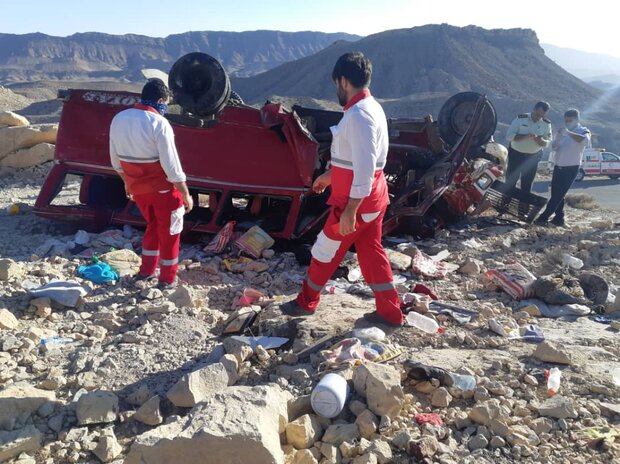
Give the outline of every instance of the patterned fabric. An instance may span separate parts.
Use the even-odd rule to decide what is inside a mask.
[[[154,101],[148,100],[141,100],[141,104],[155,108],[162,116],[167,113],[168,109],[168,105],[164,103],[159,103]]]

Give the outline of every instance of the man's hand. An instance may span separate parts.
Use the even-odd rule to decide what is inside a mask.
[[[125,182],[124,187],[126,193],[126,197],[131,201],[133,201],[133,196],[129,191],[127,187],[127,185]]]
[[[314,182],[312,186],[312,191],[317,194],[323,193],[327,187],[331,185],[331,171],[326,171],[326,172],[317,177]]]
[[[340,235],[344,236],[353,233],[355,230],[356,223],[355,212],[348,211],[345,207],[345,209],[340,217]]]
[[[185,214],[188,214],[193,208],[194,204],[193,199],[191,195],[187,194],[188,195],[183,195],[183,202],[185,209]]]
[[[342,213],[340,217],[340,235],[346,235],[350,234],[354,232],[356,228],[356,217],[358,209],[363,199],[353,198],[349,198],[347,204]]]
[[[536,136],[535,135],[534,140],[538,145],[542,147],[546,146],[547,143],[545,139],[541,136]]]

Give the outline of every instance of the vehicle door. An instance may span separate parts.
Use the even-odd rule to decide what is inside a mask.
[[[597,175],[601,173],[601,153],[598,151],[590,150],[586,150],[584,153],[583,165],[582,168],[586,175]]]
[[[620,174],[620,157],[612,153],[604,152],[603,154],[602,152],[601,173],[604,174]]]

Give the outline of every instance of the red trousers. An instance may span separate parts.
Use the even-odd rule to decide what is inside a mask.
[[[159,263],[160,269],[159,282],[171,283],[175,280],[178,267],[179,256],[180,236],[183,226],[184,207],[181,193],[174,189],[164,193],[158,192],[134,196],[134,200],[147,223],[142,246],[142,261],[139,274],[146,275],[154,275]]]
[[[341,212],[339,208],[332,207],[323,230],[319,235],[312,249],[312,260],[305,280],[296,301],[304,309],[314,311],[318,306],[322,289],[340,264],[353,243],[355,246],[361,270],[365,280],[374,293],[377,313],[384,319],[392,323],[402,323],[403,317],[400,307],[399,296],[393,282],[393,277],[390,264],[381,243],[384,210],[372,221],[366,222],[358,215],[356,229],[352,234],[341,236],[333,231],[334,224],[338,224]]]

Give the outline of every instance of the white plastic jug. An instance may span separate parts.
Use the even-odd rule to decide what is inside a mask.
[[[333,373],[329,373],[323,377],[311,393],[311,406],[317,415],[327,418],[332,418],[340,414],[344,406],[349,393],[349,387],[347,381],[339,375]]]

